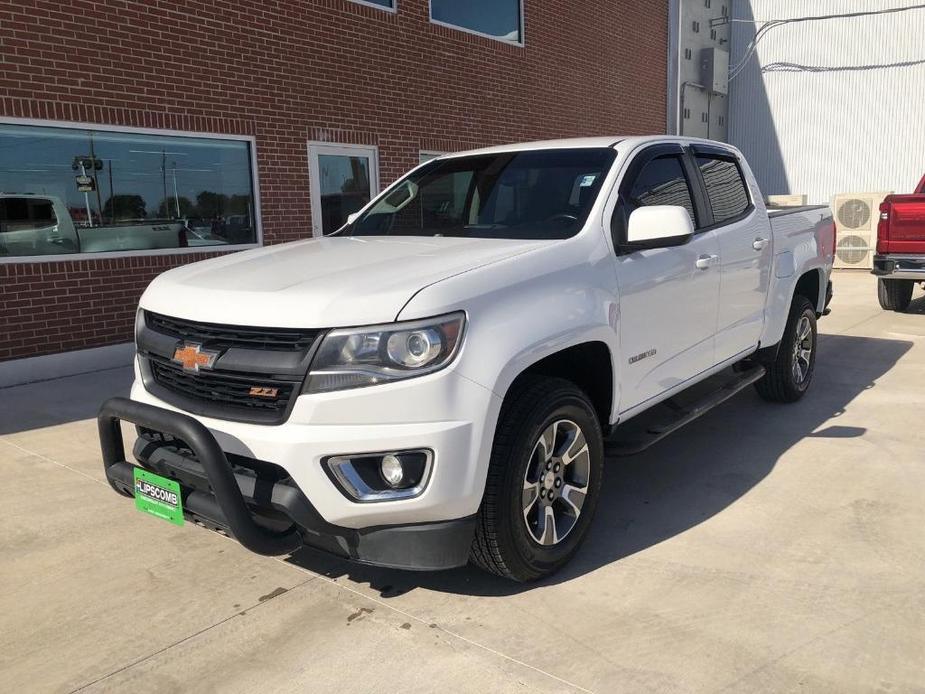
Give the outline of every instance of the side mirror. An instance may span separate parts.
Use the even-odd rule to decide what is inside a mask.
[[[351,224],[359,217],[360,213],[361,212],[353,212],[355,213],[351,213],[347,216],[346,223],[347,224]]]
[[[642,206],[633,211],[629,218],[626,243],[632,249],[647,249],[683,245],[691,239],[694,233],[694,228],[690,216],[685,208],[680,206]]]

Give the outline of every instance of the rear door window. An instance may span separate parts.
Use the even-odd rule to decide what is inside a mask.
[[[715,224],[722,224],[740,217],[749,209],[751,204],[747,187],[737,162],[731,158],[698,154],[696,160],[705,184],[707,195],[711,205]]]

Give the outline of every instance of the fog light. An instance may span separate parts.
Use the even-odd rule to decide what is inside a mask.
[[[395,488],[401,487],[404,480],[404,472],[401,460],[394,455],[388,454],[383,457],[380,466],[380,472],[383,478],[390,487]]]
[[[322,464],[337,487],[350,499],[361,502],[372,502],[414,498],[422,493],[428,483],[434,460],[434,452],[428,449],[411,450],[334,456],[322,459]]]

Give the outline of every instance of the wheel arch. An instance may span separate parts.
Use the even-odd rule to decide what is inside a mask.
[[[594,408],[601,426],[606,431],[609,426],[613,411],[615,399],[613,356],[609,347],[605,342],[598,340],[588,340],[564,348],[536,360],[519,371],[504,390],[504,399],[508,396],[520,381],[526,377],[533,375],[562,378],[573,383],[587,395]]]

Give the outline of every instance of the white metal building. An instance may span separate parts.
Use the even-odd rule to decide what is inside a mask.
[[[744,152],[766,194],[806,194],[810,203],[827,203],[838,193],[873,191],[910,192],[925,172],[925,5],[913,0],[733,0],[729,96],[729,141]],[[860,12],[875,14],[808,21],[770,21]],[[749,51],[757,30],[761,30],[753,53],[738,73],[736,68]],[[921,8],[895,12],[889,10],[912,6]],[[683,0],[701,6],[705,0]]]

